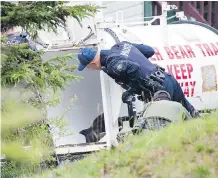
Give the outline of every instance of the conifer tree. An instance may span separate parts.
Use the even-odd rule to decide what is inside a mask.
[[[41,87],[46,85],[51,86],[56,90],[58,87],[63,89],[65,82],[69,79],[75,79],[75,77],[67,74],[63,74],[63,72],[71,72],[76,68],[73,66],[69,67],[66,61],[72,58],[71,56],[67,56],[50,60],[46,62],[42,62],[41,55],[44,53],[40,51],[33,51],[28,48],[28,44],[15,45],[9,46],[4,43],[4,38],[2,38],[1,57],[2,67],[1,65],[2,86],[6,86],[8,84],[14,84],[24,79],[27,83],[32,83]],[[39,30],[49,30],[56,32],[57,27],[65,27],[66,17],[74,17],[81,25],[81,20],[86,17],[94,15],[97,11],[99,7],[92,5],[86,5],[66,6],[65,2],[53,1],[39,1],[41,2],[33,1],[23,1],[18,3],[4,2],[1,3],[1,32],[3,33],[14,27],[21,27],[30,34],[33,39],[37,37]],[[26,60],[27,58],[33,60]],[[56,65],[52,62],[55,61]]]
[[[22,86],[27,91],[33,91],[35,97],[29,97],[24,101],[30,104],[34,107],[40,108],[40,111],[44,111],[41,120],[46,121],[28,130],[28,125],[22,126],[23,119],[20,123],[16,122],[16,127],[24,129],[23,140],[19,135],[15,145],[19,144],[19,150],[21,145],[25,143],[31,144],[31,139],[32,139],[38,136],[39,145],[45,144],[48,140],[47,135],[47,130],[43,130],[47,124],[47,116],[46,111],[47,107],[54,106],[60,103],[60,98],[56,97],[57,92],[60,88],[62,90],[71,82],[80,78],[74,75],[73,72],[77,66],[76,65],[70,66],[68,61],[74,58],[72,53],[65,56],[57,57],[50,59],[42,59],[43,51],[35,51],[29,48],[29,43],[7,45],[5,33],[12,28],[19,27],[30,34],[32,39],[37,38],[39,30],[49,30],[53,32],[56,32],[57,27],[65,27],[65,24],[67,17],[72,17],[76,19],[80,25],[83,18],[92,16],[97,12],[100,7],[92,5],[86,5],[66,6],[66,2],[62,1],[25,1],[13,3],[5,1],[1,3],[1,84],[2,88]],[[13,166],[5,170],[9,170],[9,174],[5,173],[6,176],[14,176],[19,175],[22,168],[27,166],[31,167],[31,164],[35,168],[35,162],[30,164],[29,160],[17,160],[18,157],[23,155],[13,155],[16,151],[16,146],[14,152],[10,148],[10,153],[14,153],[12,155],[7,155],[9,152],[4,154],[12,160]],[[7,102],[7,97],[1,97],[5,99],[2,103],[1,111],[4,117],[2,119],[3,123],[10,125],[10,121],[11,120],[3,120],[8,118],[7,108],[11,108],[9,113],[16,117],[17,108],[13,108],[13,102]],[[5,145],[4,149],[9,150],[8,144],[9,145],[15,141],[15,137],[11,137],[15,133],[14,128],[9,130],[4,130],[2,137]],[[11,122],[15,122],[16,118],[12,118]],[[29,159],[28,155],[23,157]],[[36,145],[32,145],[34,150]],[[40,162],[44,159],[40,157]],[[22,118],[19,116],[17,119]]]

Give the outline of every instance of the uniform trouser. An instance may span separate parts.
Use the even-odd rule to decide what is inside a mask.
[[[181,87],[175,78],[171,75],[165,72],[164,71],[165,79],[163,85],[166,91],[170,94],[171,98],[171,100],[176,101],[180,103],[186,108],[188,112],[190,112],[191,115],[192,113],[195,109],[189,102],[187,99],[186,99]]]

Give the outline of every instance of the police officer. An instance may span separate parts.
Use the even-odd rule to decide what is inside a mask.
[[[89,48],[82,48],[78,56],[80,63],[78,70],[81,71],[85,68],[89,68],[93,70],[102,70],[106,73],[112,78],[127,91],[123,93],[122,99],[124,103],[125,103],[130,94],[136,94],[141,95],[143,92],[147,98],[154,95],[154,93],[160,90],[164,90],[168,92],[171,96],[172,100],[180,103],[188,110],[193,117],[197,117],[199,116],[195,109],[188,101],[185,97],[183,92],[178,82],[173,76],[166,72],[160,67],[152,63],[147,59],[154,55],[154,51],[151,47],[146,45],[140,44],[131,43],[126,41],[123,41],[116,44],[109,50],[105,50],[97,51],[93,49]]]

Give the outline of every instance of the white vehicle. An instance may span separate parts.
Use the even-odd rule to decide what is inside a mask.
[[[180,21],[173,24],[167,25],[166,12],[173,7],[163,3],[163,12],[161,16],[154,17],[152,21],[134,22],[125,22],[121,20],[113,22],[107,22],[103,20],[101,16],[95,18],[94,27],[86,39],[81,40],[80,46],[85,46],[103,49],[108,49],[114,45],[117,41],[128,41],[136,43],[143,43],[152,46],[155,50],[155,55],[149,60],[165,68],[167,72],[173,74],[180,84],[187,98],[197,110],[212,109],[218,108],[218,31],[210,26],[197,22],[184,20],[185,18],[181,12],[177,14]],[[119,133],[118,120],[119,117],[128,116],[127,106],[121,102],[121,96],[123,91],[121,87],[116,84],[109,76],[102,72],[85,70],[84,72],[75,71],[75,75],[79,75],[85,77],[78,83],[73,83],[62,92],[63,100],[61,104],[58,108],[49,108],[49,116],[55,116],[65,109],[66,105],[72,97],[76,94],[78,98],[73,107],[67,114],[67,118],[69,122],[68,130],[76,132],[73,135],[61,138],[54,138],[55,149],[59,159],[66,154],[76,155],[84,154],[103,149],[110,149],[112,145],[116,146],[118,144],[117,135]],[[85,137],[78,133],[82,130],[90,127],[92,121],[101,113],[104,113],[106,134],[102,139],[95,143],[86,143]],[[52,57],[69,53],[77,53],[80,47],[72,47],[72,43],[68,43],[59,41],[56,45],[50,44],[46,50],[45,58]],[[136,106],[137,113],[142,110],[142,102],[137,101]],[[160,25],[150,25],[154,20],[160,18]],[[92,36],[97,38],[88,38]]]

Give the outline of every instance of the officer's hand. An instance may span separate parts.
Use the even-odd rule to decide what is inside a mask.
[[[122,99],[123,103],[128,103],[132,101],[133,100],[133,96],[131,92],[127,91],[125,91],[122,95]]]
[[[191,114],[192,117],[195,118],[200,118],[200,113],[198,111],[194,110]]]

